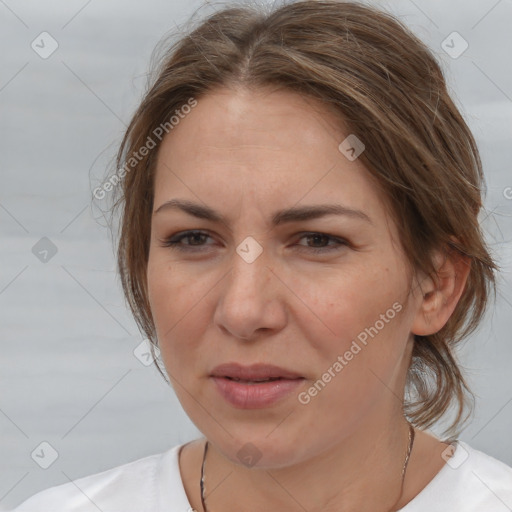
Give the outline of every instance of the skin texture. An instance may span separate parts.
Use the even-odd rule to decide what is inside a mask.
[[[447,321],[463,290],[468,268],[457,260],[435,256],[442,278],[437,281],[410,273],[399,244],[398,231],[387,212],[384,198],[360,160],[349,161],[337,147],[349,134],[321,104],[290,92],[267,89],[255,91],[219,89],[200,99],[197,106],[164,139],[158,155],[147,279],[151,307],[164,364],[185,412],[210,442],[206,468],[208,510],[237,511],[299,510],[318,511],[385,511],[405,505],[427,484],[445,463],[440,454],[448,445],[418,430],[403,492],[400,499],[401,472],[408,442],[408,426],[400,410],[414,334],[436,333]],[[303,388],[265,409],[238,410],[225,401],[208,375],[216,365],[236,361],[242,364],[271,363],[304,375]],[[357,335],[374,324],[397,302],[402,308],[307,405],[299,402],[297,392],[306,391],[348,350]],[[340,214],[272,226],[272,215],[282,208],[331,203],[362,211],[371,221]],[[180,469],[192,508],[200,511],[199,478],[204,439],[186,445],[180,453]],[[226,217],[224,223],[199,219],[177,209],[156,211],[161,204],[176,197],[211,207]],[[235,251],[248,235],[254,238],[264,251],[250,264]],[[163,246],[163,239],[187,230],[200,230],[208,235],[181,240],[184,250]],[[254,467],[243,466],[236,453],[248,442],[256,446],[261,456]],[[345,245],[328,238],[307,236],[303,233],[319,233],[346,240]]]

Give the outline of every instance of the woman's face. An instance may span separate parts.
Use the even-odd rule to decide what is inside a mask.
[[[201,432],[235,463],[245,451],[258,453],[260,467],[277,467],[307,459],[330,448],[370,421],[378,425],[394,414],[400,414],[404,379],[410,356],[411,332],[420,301],[416,294],[408,294],[409,281],[396,227],[385,211],[382,195],[370,179],[368,172],[351,151],[343,152],[338,147],[350,134],[339,128],[339,123],[317,103],[290,92],[249,92],[221,89],[202,98],[191,112],[164,138],[158,156],[147,280],[151,307],[164,364],[183,408]],[[288,379],[262,384],[235,382],[225,377],[212,377],[215,368],[226,363],[274,365],[294,374]],[[340,212],[321,215],[294,215],[295,210],[320,208],[336,204]],[[171,199],[198,205],[188,212],[177,206],[160,207]],[[205,217],[203,208],[223,220]],[[190,230],[202,232],[183,237],[177,237]],[[177,244],[164,245],[169,238]]]

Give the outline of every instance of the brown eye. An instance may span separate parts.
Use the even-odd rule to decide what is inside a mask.
[[[201,242],[205,242],[205,238],[211,238],[208,233],[200,231],[186,231],[161,240],[161,246],[164,247],[176,248],[176,249],[184,251],[191,251],[195,250],[194,247],[200,248],[206,246]],[[183,244],[182,241],[186,240],[190,243]]]
[[[298,244],[301,249],[309,250],[310,251],[319,253],[323,253],[335,250],[339,250],[340,248],[348,245],[348,242],[346,240],[323,233],[317,232],[311,232],[307,233],[303,233],[300,239],[307,239],[316,246],[309,245],[305,246],[300,244]],[[334,245],[329,246],[324,244],[328,244],[330,242],[334,242]]]

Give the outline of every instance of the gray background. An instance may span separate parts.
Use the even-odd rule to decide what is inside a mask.
[[[151,52],[161,37],[186,21],[203,2],[185,0],[112,1],[86,0],[0,0],[0,40],[2,50],[0,68],[0,226],[2,241],[0,251],[0,440],[0,509],[12,507],[39,490],[164,450],[200,435],[181,409],[175,395],[152,366],[146,366],[132,353],[142,339],[122,297],[109,235],[97,211],[91,208],[91,191],[100,181],[145,86]],[[455,99],[474,132],[481,150],[488,186],[483,225],[502,268],[498,300],[477,335],[468,341],[461,354],[471,383],[479,398],[476,416],[460,437],[471,445],[512,465],[512,423],[511,330],[512,200],[505,197],[512,184],[511,164],[512,74],[510,69],[512,8],[511,0],[451,1],[400,0],[376,3],[398,15],[421,38],[427,42],[442,62]],[[441,42],[455,30],[469,43],[469,48],[456,60],[443,51]],[[30,46],[43,30],[49,32],[60,47],[44,60]],[[58,452],[58,459],[47,469],[42,469],[30,455],[45,440]],[[42,237],[49,237],[58,251],[44,263],[31,250]],[[211,12],[209,5],[201,13]]]

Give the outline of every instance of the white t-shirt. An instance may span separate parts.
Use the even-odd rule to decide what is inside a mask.
[[[32,496],[16,508],[14,512],[192,512],[181,478],[178,459],[179,450],[183,445],[178,445],[165,452],[145,457],[117,467],[44,490]],[[512,512],[512,468],[458,440],[453,455],[429,484],[399,512]]]

